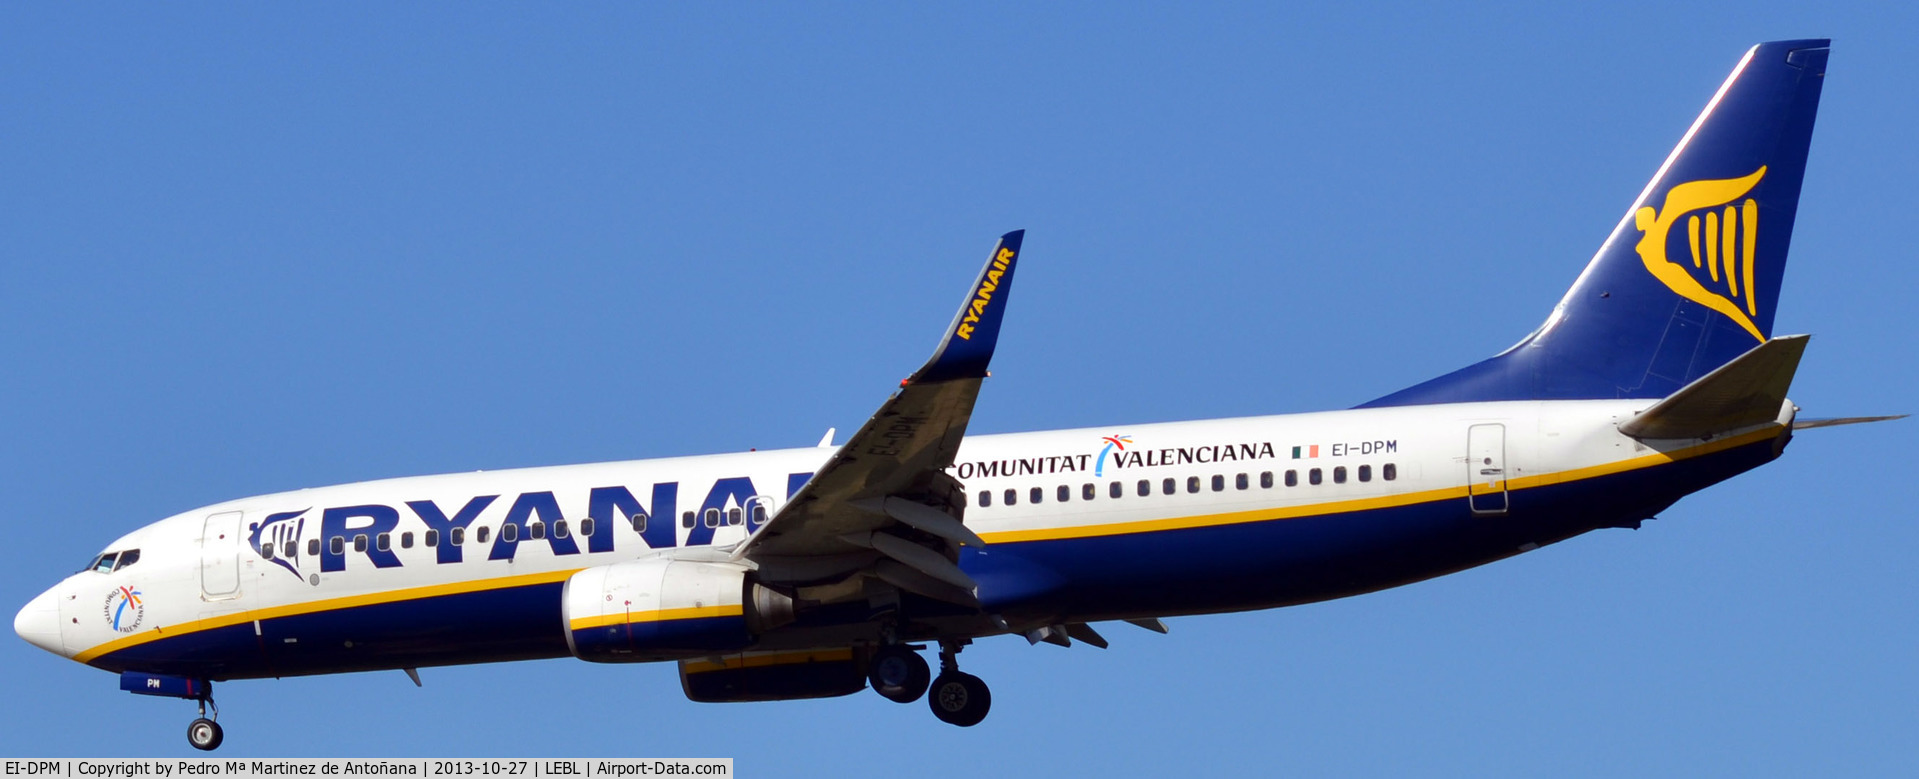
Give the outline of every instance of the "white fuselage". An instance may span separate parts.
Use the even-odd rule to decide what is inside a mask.
[[[1674,483],[1670,494],[1600,508],[1589,490],[1554,493],[1552,488],[1594,484],[1720,453],[1776,446],[1791,425],[1790,403],[1775,423],[1706,440],[1645,443],[1619,433],[1615,426],[1649,404],[1648,400],[1475,403],[1343,411],[967,437],[949,473],[964,483],[968,498],[964,522],[989,544],[960,563],[980,580],[982,602],[1008,615],[1009,627],[1147,614],[1164,615],[1274,606],[1361,592],[1479,564],[1635,516],[1584,516],[1594,510],[1631,514],[1654,510],[1701,484]],[[248,497],[181,513],[127,534],[105,551],[139,550],[138,562],[113,571],[82,571],[51,589],[35,604],[58,613],[58,634],[35,641],[51,651],[115,670],[153,665],[155,647],[201,635],[227,639],[190,640],[182,656],[233,676],[279,675],[565,654],[559,604],[547,591],[581,569],[655,554],[722,557],[814,473],[834,450],[814,448],[399,478]],[[550,620],[551,634],[502,647],[474,646],[486,633],[443,634],[468,645],[432,647],[433,630],[411,630],[404,640],[385,641],[403,617],[410,629],[432,615],[393,611],[404,604],[543,586],[535,595],[483,605],[461,619],[520,619],[516,636]],[[1393,557],[1392,569],[1329,584],[1316,572],[1287,587],[1237,584],[1252,574],[1276,583],[1321,564],[1343,565],[1375,553]],[[1232,535],[1236,530],[1273,532],[1296,520],[1313,520],[1310,536]],[[449,519],[471,508],[456,548]],[[1708,473],[1707,484],[1750,466],[1743,461]],[[1235,570],[1225,571],[1202,550],[1211,545]],[[1409,548],[1433,548],[1431,559],[1406,557]],[[225,666],[221,652],[251,655]]]

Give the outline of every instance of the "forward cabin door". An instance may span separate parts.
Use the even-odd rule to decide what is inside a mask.
[[[1468,434],[1468,467],[1469,501],[1474,515],[1502,515],[1506,513],[1508,505],[1504,426],[1500,424],[1479,424],[1470,426]]]
[[[239,560],[242,512],[226,512],[208,516],[205,520],[201,542],[201,567],[200,576],[204,600],[211,601],[237,597],[240,583]]]

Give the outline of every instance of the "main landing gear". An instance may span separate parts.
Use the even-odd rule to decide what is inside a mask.
[[[868,681],[874,691],[891,701],[904,704],[917,700],[926,692],[931,676],[927,662],[911,648],[905,645],[894,644],[881,647],[873,656],[869,665]]]
[[[930,670],[925,660],[911,647],[901,644],[886,645],[875,652],[869,664],[868,680],[873,689],[883,697],[898,703],[911,703],[931,691],[928,702],[933,714],[943,722],[963,727],[970,727],[982,721],[990,710],[991,696],[987,685],[978,677],[959,671],[956,656],[968,641],[941,641],[939,676],[929,680]]]
[[[217,722],[218,710],[210,696],[199,698],[200,708],[200,717],[192,721],[188,728],[187,735],[190,745],[199,750],[210,751],[218,748],[223,741],[223,730]],[[213,718],[207,718],[208,707],[212,706]]]
[[[940,654],[941,672],[932,683],[929,704],[934,716],[944,722],[962,727],[970,727],[982,721],[991,709],[991,695],[987,685],[978,677],[959,671],[956,657],[967,642],[961,641],[942,641]]]

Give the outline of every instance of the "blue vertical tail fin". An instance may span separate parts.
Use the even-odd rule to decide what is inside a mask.
[[[1366,403],[1363,407],[1502,400],[1625,398],[1662,398],[1770,339],[1829,48],[1827,39],[1762,43],[1749,50],[1676,146],[1544,324],[1508,351],[1460,370]]]

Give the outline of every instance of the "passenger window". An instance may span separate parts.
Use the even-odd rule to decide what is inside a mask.
[[[1369,465],[1360,465],[1357,470],[1357,477],[1359,482],[1370,482],[1372,478],[1372,467]]]
[[[1392,463],[1387,463],[1382,466],[1382,478],[1387,481],[1395,480],[1397,475],[1396,464]]]
[[[1246,490],[1250,488],[1249,474],[1241,473],[1236,475],[1235,482],[1236,489],[1241,490]]]
[[[709,508],[704,510],[703,515],[703,521],[706,527],[711,528],[717,528],[720,524],[721,514],[719,508]]]
[[[1043,498],[1043,488],[1039,487],[1032,487],[1029,491],[1029,498],[1031,503],[1038,504],[1042,502]]]
[[[596,521],[594,517],[588,517],[580,520],[579,524],[580,535],[584,537],[592,537]]]
[[[1003,501],[1004,505],[1009,506],[1017,505],[1017,490],[1013,488],[1006,488],[1003,493]]]
[[[1056,492],[1058,502],[1066,502],[1070,501],[1072,492],[1070,487],[1066,485],[1059,485]]]
[[[334,536],[329,541],[329,550],[332,555],[340,555],[344,553],[344,538],[340,536]]]
[[[1082,488],[1082,499],[1090,501],[1095,499],[1097,491],[1096,486],[1092,483],[1085,483]]]
[[[1224,491],[1225,487],[1224,475],[1214,474],[1211,479],[1211,490],[1217,492]],[[1241,476],[1241,488],[1244,489],[1244,475]]]
[[[743,511],[736,507],[728,510],[727,519],[728,526],[737,526],[743,524]]]
[[[689,529],[695,527],[695,512],[691,511],[685,511],[682,515],[682,527]]]
[[[570,533],[567,520],[556,520],[553,526],[553,533],[555,538],[562,539],[567,538]]]
[[[454,546],[462,546],[464,541],[465,533],[465,529],[456,527],[450,531],[449,539],[449,543]]]
[[[1176,479],[1170,477],[1162,479],[1162,490],[1163,494],[1170,495],[1175,494],[1177,490],[1177,484]]]
[[[369,546],[369,540],[367,535],[363,534],[357,534],[354,538],[354,548],[356,552],[366,552]]]
[[[318,557],[320,546],[320,540],[316,538],[308,540],[307,547],[307,555],[310,557]]]
[[[1190,476],[1187,480],[1187,492],[1192,493],[1196,493],[1200,491],[1200,478],[1197,476]]]
[[[534,521],[528,524],[528,536],[530,540],[544,540],[546,527],[542,521]]]
[[[108,553],[102,555],[96,559],[91,569],[95,571],[104,573],[112,572],[117,553]]]
[[[1137,494],[1142,497],[1149,496],[1151,493],[1150,480],[1142,479],[1137,481]]]
[[[1313,468],[1309,470],[1309,483],[1313,485],[1319,485],[1323,482],[1322,470],[1318,468]]]
[[[414,543],[414,534],[410,531],[402,533],[401,540],[401,547],[408,549],[412,548]]]
[[[475,536],[476,543],[481,544],[487,543],[490,535],[490,528],[484,526],[477,529]],[[458,540],[456,536],[456,546]]]
[[[757,502],[753,505],[752,512],[752,522],[757,525],[763,525],[768,519],[768,509],[766,504],[762,502]]]
[[[1273,472],[1268,471],[1261,473],[1260,480],[1260,485],[1262,489],[1271,489],[1274,485],[1274,477]]]
[[[992,498],[990,490],[980,490],[978,497],[978,505],[983,508],[992,506]]]
[[[519,526],[515,524],[504,524],[501,533],[501,540],[506,543],[516,543],[518,538],[518,530]]]
[[[647,514],[643,512],[636,512],[628,517],[629,522],[635,533],[642,533],[647,529],[649,518]]]
[[[1123,497],[1124,491],[1123,483],[1115,481],[1109,484],[1109,497],[1116,499]]]
[[[439,531],[436,529],[430,529],[425,532],[423,537],[424,545],[429,548],[437,547],[439,542]]]
[[[262,558],[269,561],[274,559],[274,545],[271,541],[261,544],[260,554]]]
[[[1298,485],[1298,475],[1296,470],[1286,470],[1284,478],[1284,484],[1288,487],[1293,487]]]
[[[1339,483],[1344,484],[1347,480],[1347,470],[1345,466],[1338,466],[1333,469],[1333,479],[1334,483]]]
[[[389,551],[391,546],[390,533],[380,533],[375,538],[376,548],[380,551]]]

